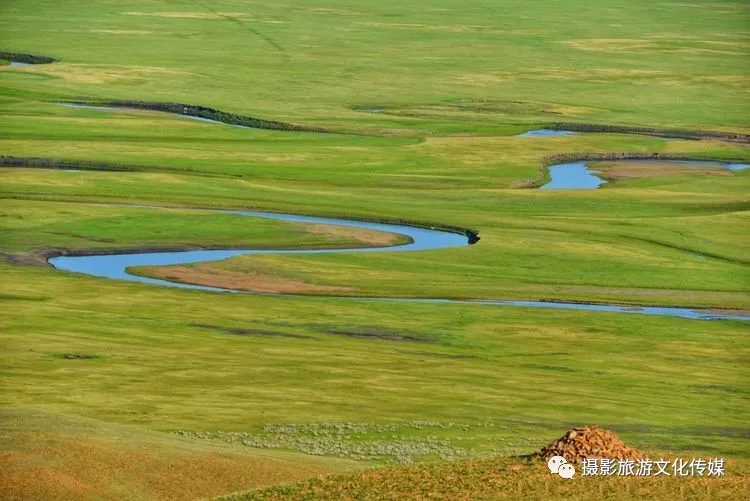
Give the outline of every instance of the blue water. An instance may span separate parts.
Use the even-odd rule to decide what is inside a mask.
[[[551,180],[539,188],[543,189],[554,190],[589,189],[595,189],[607,182],[596,176],[597,171],[590,170],[585,162],[570,163],[554,165],[549,167],[549,171]]]
[[[104,111],[117,111],[117,108],[113,107],[88,105],[76,103],[59,102],[55,104],[57,104],[68,107],[75,108],[80,108],[97,110]]]
[[[517,137],[542,137],[569,136],[581,134],[582,133],[562,130],[536,129],[538,130],[533,130],[517,135]],[[693,141],[697,139],[662,136],[653,136],[666,141]]]
[[[527,300],[464,300],[442,299],[420,299],[364,298],[357,298],[362,299],[389,301],[401,301],[431,303],[453,303],[479,305],[514,306],[521,307],[606,312],[629,313],[662,316],[666,316],[700,320],[732,319],[737,320],[750,320],[750,315],[722,313],[675,307],[647,307],[564,302]]]
[[[724,167],[732,171],[738,171],[750,168],[750,164],[734,163],[730,163],[728,164],[724,164]]]
[[[193,120],[210,123],[219,124],[236,128],[251,129],[252,127],[241,125],[233,124],[229,124],[215,120],[197,116],[193,115],[173,113],[168,113],[168,114]]]
[[[101,277],[190,289],[218,292],[239,292],[229,289],[173,282],[134,275],[127,272],[127,267],[185,264],[220,260],[240,255],[259,254],[305,254],[331,252],[384,252],[421,250],[425,251],[467,245],[467,240],[464,236],[444,231],[389,224],[249,211],[214,211],[253,217],[258,217],[288,221],[336,225],[377,230],[405,235],[411,238],[412,243],[395,247],[377,248],[302,250],[261,250],[255,249],[160,252],[90,256],[61,256],[48,260],[55,268]],[[476,301],[433,299],[353,298],[363,300],[376,300],[501,305],[610,312],[621,312],[671,316],[695,319],[735,319],[750,320],[750,316],[702,312],[684,308],[638,307],[541,301]],[[549,166],[551,180],[540,188],[547,190],[594,189],[607,182],[596,176],[597,172],[588,169],[586,161]],[[749,164],[702,161],[673,161],[680,164],[721,167],[736,171],[748,168]],[[526,137],[541,136],[565,136],[577,134],[573,132],[541,129],[521,134]],[[66,106],[117,112],[117,107],[96,106],[72,103],[57,103]],[[224,124],[217,121],[195,116],[169,113],[173,115],[206,122]],[[74,168],[67,171],[77,172]]]
[[[234,214],[249,217],[259,217],[293,222],[327,224],[383,231],[405,235],[411,239],[411,243],[392,247],[356,249],[294,250],[245,249],[233,250],[213,250],[170,252],[158,252],[88,256],[61,256],[50,259],[49,263],[57,269],[100,277],[166,286],[214,292],[241,292],[229,289],[173,282],[134,275],[127,272],[127,267],[184,264],[220,260],[239,255],[260,254],[302,254],[344,252],[381,252],[426,251],[465,246],[468,242],[465,236],[439,230],[391,224],[251,211],[220,211],[214,210],[210,212]],[[692,319],[731,319],[750,320],[748,315],[713,313],[683,308],[655,307],[638,307],[541,301],[469,300],[432,299],[364,298],[349,297],[346,299],[357,300],[429,303],[449,303],[507,306],[632,313],[678,317]]]
[[[607,182],[595,175],[599,172],[588,169],[588,162],[576,162],[572,163],[554,165],[549,167],[549,171],[551,180],[539,189],[560,190],[583,189],[595,189]],[[750,164],[734,163],[728,163],[713,161],[676,161],[654,160],[661,164],[666,164],[685,165],[693,167],[711,167],[724,168],[733,171],[739,171],[749,168]],[[650,160],[618,160],[613,163],[642,163],[647,162]]]
[[[250,211],[211,211],[250,217],[257,217],[303,223],[326,224],[383,231],[408,236],[412,243],[391,247],[373,248],[285,250],[259,249],[208,250],[169,252],[156,252],[85,256],[61,256],[50,259],[50,264],[59,269],[101,277],[148,283],[154,283],[184,288],[217,291],[228,291],[227,289],[172,282],[133,275],[127,272],[127,268],[133,266],[149,266],[182,264],[221,260],[240,255],[263,254],[306,254],[338,252],[366,252],[432,250],[468,245],[467,237],[451,232],[400,225],[307,216]]]
[[[15,61],[11,61],[9,65],[12,67],[19,67],[28,66],[31,64],[27,63],[19,62]]]
[[[536,130],[532,130],[518,135],[518,137],[547,137],[564,136],[568,136],[577,135],[578,133],[570,131],[559,130],[541,129]]]

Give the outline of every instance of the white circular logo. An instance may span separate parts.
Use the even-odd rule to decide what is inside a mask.
[[[566,479],[572,479],[575,474],[575,469],[573,465],[567,463],[559,466],[558,472],[559,476]]]
[[[563,465],[567,462],[565,458],[561,456],[555,456],[550,458],[548,462],[548,466],[551,474],[557,474],[559,471],[559,467]]]

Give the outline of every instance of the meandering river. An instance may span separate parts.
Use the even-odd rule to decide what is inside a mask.
[[[447,231],[392,224],[252,211],[226,211],[210,210],[215,212],[296,222],[334,225],[347,227],[371,229],[408,236],[412,243],[397,246],[365,248],[301,250],[235,249],[165,252],[128,253],[82,256],[60,256],[49,259],[49,263],[57,269],[100,277],[204,291],[237,293],[242,291],[168,281],[135,275],[127,271],[129,267],[187,264],[221,260],[240,255],[263,254],[303,254],[341,252],[392,252],[436,250],[469,245],[467,236]],[[735,313],[705,311],[675,307],[636,307],[628,305],[615,305],[527,300],[470,300],[340,296],[351,300],[403,301],[427,303],[453,303],[562,309],[647,314],[696,319],[731,319],[750,320],[750,315]],[[597,172],[589,169],[588,162],[576,162],[549,166],[551,180],[540,189],[595,189],[607,182],[596,176]],[[675,162],[702,167],[718,167],[734,170],[740,170],[750,167],[746,163],[692,162]],[[579,133],[541,129],[521,134],[526,137],[548,137],[574,135]],[[69,103],[58,103],[66,106],[86,108],[113,112],[119,108]],[[197,116],[178,114],[185,118],[215,123],[223,123]],[[653,160],[661,164],[668,163],[663,160]]]
[[[243,249],[170,252],[127,253],[104,255],[80,256],[60,256],[49,259],[49,263],[57,269],[100,277],[189,289],[195,289],[214,292],[236,293],[241,291],[174,282],[135,275],[127,271],[128,267],[185,264],[220,260],[239,255],[260,254],[303,254],[339,252],[395,252],[436,250],[468,245],[468,237],[459,234],[440,230],[392,224],[252,211],[228,211],[210,210],[211,212],[226,213],[249,217],[258,217],[295,222],[325,224],[384,231],[409,236],[412,242],[404,245],[387,247],[344,249],[296,250]],[[422,303],[473,304],[613,312],[635,313],[697,319],[731,319],[750,320],[749,315],[703,311],[686,308],[668,307],[638,307],[622,305],[611,305],[545,301],[477,300],[430,299],[420,298],[373,298],[344,296],[348,299]]]

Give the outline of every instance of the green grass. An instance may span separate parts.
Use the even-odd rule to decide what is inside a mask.
[[[250,452],[242,448],[225,444],[191,441],[172,435],[36,409],[13,408],[0,410],[0,435],[3,445],[3,454],[0,463],[4,473],[0,481],[0,494],[5,499],[71,499],[88,500],[128,498],[133,500],[210,498],[230,491],[271,485],[294,478],[301,479],[328,473],[350,471],[358,466],[356,462],[326,458],[318,458],[276,451]]]
[[[65,413],[78,413],[107,421],[134,424],[165,431],[259,431],[262,425],[290,423],[395,423],[419,420],[466,423],[495,422],[499,428],[468,433],[447,430],[447,438],[474,437],[461,445],[490,449],[515,436],[529,441],[511,444],[513,452],[533,452],[573,423],[596,423],[620,429],[636,446],[701,450],[708,436],[717,452],[745,457],[749,451],[743,435],[747,380],[741,376],[747,353],[744,322],[700,322],[647,316],[557,311],[538,314],[533,310],[484,306],[371,303],[327,299],[209,295],[51,272],[45,269],[3,265],[7,294],[18,297],[2,301],[13,313],[3,317],[6,346],[4,405],[34,406]],[[373,338],[377,333],[409,335],[413,342]],[[58,353],[85,353],[99,356],[91,359],[64,359]],[[231,335],[231,328],[248,329],[247,335]],[[66,321],[74,311],[75,322]]]
[[[0,151],[5,155],[109,162],[131,166],[132,172],[68,172],[28,168],[0,168],[1,275],[0,322],[4,351],[2,404],[133,426],[134,433],[185,432],[179,441],[201,447],[229,447],[216,439],[358,460],[361,466],[533,452],[573,425],[598,424],[615,428],[629,444],[648,450],[750,458],[746,414],[750,383],[744,372],[750,352],[746,321],[709,322],[637,315],[482,306],[373,302],[331,298],[215,294],[106,280],[20,264],[19,256],[55,249],[246,246],[255,248],[353,245],[355,238],[311,234],[298,225],[184,210],[189,207],[273,210],[317,215],[408,220],[473,228],[483,237],[476,246],[433,252],[244,257],[214,265],[241,275],[282,277],[313,284],[352,287],[351,294],[405,297],[529,298],[749,309],[747,249],[750,172],[722,176],[678,175],[618,181],[593,192],[551,192],[518,188],[540,179],[545,156],[579,152],[656,152],[700,158],[750,160],[748,145],[710,141],[675,141],[621,134],[588,134],[557,138],[516,138],[516,133],[555,121],[748,132],[747,4],[741,1],[656,3],[643,1],[503,2],[502,6],[454,1],[370,4],[305,0],[269,5],[226,0],[210,5],[224,17],[193,3],[131,1],[114,3],[52,2],[6,1],[0,9],[3,50],[54,56],[60,63],[0,69]],[[97,98],[184,102],[262,118],[331,128],[353,134],[322,134],[240,129],[146,111],[107,112],[62,107],[56,101]],[[163,210],[107,205],[121,202],[181,208]],[[250,456],[270,452],[233,446]],[[354,108],[383,108],[383,113],[360,112]],[[349,422],[348,432],[329,436]]]
[[[4,216],[0,220],[0,245],[6,254],[13,254],[53,249],[65,250],[98,249],[174,248],[241,247],[285,249],[290,248],[328,248],[368,246],[355,235],[315,233],[309,225],[227,214],[173,209],[161,209],[93,204],[69,204],[54,202],[34,202],[5,199],[0,202]],[[394,236],[394,243],[408,243],[408,238]],[[80,173],[62,172],[62,174],[75,177]],[[368,235],[377,233],[363,232]]]
[[[468,5],[449,0],[427,5],[387,1],[373,5],[341,0],[322,3],[315,0],[300,0],[287,4],[249,4],[228,0],[210,5],[213,10],[228,13],[232,18],[218,17],[199,3],[148,3],[134,0],[82,9],[78,3],[44,4],[43,15],[29,2],[11,1],[3,6],[2,24],[6,49],[53,55],[64,62],[57,66],[28,68],[5,77],[8,90],[53,96],[146,97],[208,105],[279,119],[302,119],[309,123],[345,125],[382,120],[351,111],[352,107],[393,107],[484,103],[501,111],[487,122],[505,121],[517,113],[519,122],[548,121],[556,106],[563,106],[563,118],[648,125],[682,125],[724,128],[744,128],[748,109],[744,97],[748,74],[741,55],[747,51],[747,5],[740,0],[726,0],[717,7],[694,1],[658,5],[645,1],[615,0],[606,8],[584,1],[536,4],[515,0],[496,6],[480,3]],[[466,129],[466,121],[441,111],[424,128]],[[383,128],[414,128],[411,117],[382,117]],[[636,86],[637,92],[622,92],[624,80]]]
[[[545,298],[606,301],[637,304],[730,307],[740,308],[748,304],[750,276],[746,261],[748,212],[736,212],[658,217],[654,208],[653,216],[633,216],[624,220],[613,213],[605,214],[600,211],[596,218],[576,216],[559,216],[553,209],[549,216],[540,215],[524,218],[519,215],[509,215],[499,220],[473,223],[484,239],[473,248],[432,252],[426,260],[423,255],[403,253],[377,255],[244,256],[208,265],[213,270],[231,270],[238,276],[257,273],[301,279],[319,284],[349,287],[348,295],[418,297],[541,299]],[[610,193],[574,197],[585,203],[601,200]],[[520,203],[550,203],[533,193]],[[675,209],[682,200],[663,196],[658,203],[663,206],[672,201]],[[146,270],[146,274],[170,272],[166,269]]]

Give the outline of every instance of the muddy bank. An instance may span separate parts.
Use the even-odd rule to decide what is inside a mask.
[[[49,248],[26,252],[4,254],[5,259],[15,264],[50,265],[49,260],[58,257],[111,256],[151,253],[171,253],[182,252],[245,249],[243,244],[231,245],[223,244],[218,246],[185,245],[163,246],[137,246],[122,248],[91,247],[70,249],[66,248]],[[343,247],[335,245],[324,247],[317,245],[311,247],[301,246],[280,249],[274,245],[274,249],[254,248],[253,252],[318,252],[323,251],[332,252],[344,250],[366,250],[395,248],[413,245],[416,238],[406,235],[384,232],[389,235],[394,235],[401,238],[391,239],[386,243],[377,243],[378,247],[373,247],[376,243],[347,244]],[[370,224],[403,226],[408,228],[440,231],[464,236],[469,244],[476,243],[480,238],[477,231],[452,225],[432,225],[428,223],[396,219],[350,217],[349,221]],[[163,207],[124,203],[120,204],[107,202],[85,202],[106,205],[119,205],[137,208],[157,209],[162,208],[204,211],[235,214],[254,215],[276,219],[283,219],[287,215],[280,213],[255,213],[216,208],[173,206]],[[303,215],[295,217],[303,219],[318,219],[322,220],[330,219]],[[351,231],[356,235],[363,230],[351,226]],[[312,225],[316,230],[316,223],[306,223]],[[323,223],[336,225],[336,222],[330,223]]]
[[[222,260],[239,255],[276,254],[309,254],[325,252],[369,252],[433,250],[465,246],[468,239],[445,231],[340,219],[323,218],[290,214],[218,210],[211,211],[297,222],[336,224],[343,226],[374,229],[408,236],[414,240],[412,244],[386,248],[382,247],[361,249],[265,250],[250,249],[234,250],[196,251],[169,253],[160,252],[72,257],[59,256],[48,261],[56,269],[99,277],[187,289],[226,293],[241,293],[236,289],[210,286],[147,277],[129,272],[133,267],[187,265]],[[453,304],[492,305],[611,312],[621,312],[707,320],[720,318],[746,320],[750,318],[744,315],[711,313],[680,307],[635,307],[631,305],[608,305],[592,303],[577,303],[536,300],[517,301],[511,300],[484,300],[350,296],[335,297],[363,301],[403,301],[428,304]],[[297,293],[286,293],[289,297],[305,297]]]
[[[225,244],[212,246],[190,245],[158,246],[136,246],[119,248],[115,247],[110,248],[104,247],[84,247],[71,249],[65,248],[49,248],[26,252],[4,254],[7,261],[16,264],[28,264],[50,266],[49,260],[58,257],[112,256],[151,253],[169,253],[199,251],[226,250],[240,250],[248,248],[246,244],[238,244],[232,245]],[[363,242],[359,244],[333,245],[329,247],[318,245],[305,246],[307,245],[284,247],[275,246],[271,249],[260,247],[252,249],[258,251],[272,250],[285,251],[303,251],[307,250],[316,251],[334,251],[342,249],[363,250],[374,248],[374,244]],[[376,248],[396,247],[414,242],[410,238],[400,242],[394,241]],[[220,209],[198,209],[211,211],[224,212]],[[180,207],[168,207],[174,209],[180,209]]]
[[[144,246],[122,247],[84,247],[71,249],[65,248],[48,248],[24,252],[10,253],[0,253],[5,260],[11,264],[50,267],[49,260],[58,257],[108,256],[150,253],[171,253],[178,252],[245,249],[248,245],[229,245],[225,244],[218,246],[182,245],[168,246]],[[308,248],[304,246],[296,246],[281,250],[327,250],[334,251],[342,248],[342,246],[322,247],[318,245]],[[348,244],[343,248],[350,249],[369,249],[373,246],[363,241],[360,245],[354,244]],[[385,247],[404,245],[408,245],[411,241],[389,243]],[[254,250],[267,250],[260,247]],[[180,207],[169,207],[178,209]],[[212,209],[200,209],[204,210],[214,210]]]
[[[50,158],[26,157],[4,156],[0,156],[0,166],[9,167],[34,168],[65,170],[80,170],[103,171],[126,172],[136,171],[145,169],[143,167],[139,167],[107,162],[79,160],[69,160]]]
[[[386,218],[368,217],[362,217],[347,215],[342,217],[348,220],[391,225],[399,225],[417,228],[421,228],[431,230],[444,231],[461,235],[466,237],[469,245],[473,245],[480,241],[481,238],[478,231],[468,228],[459,226],[443,224],[434,224],[399,218],[390,219]],[[335,214],[330,217],[340,217]]]
[[[334,132],[324,128],[294,124],[286,122],[270,120],[225,112],[209,107],[179,103],[138,101],[134,100],[98,100],[96,101],[68,101],[69,104],[138,109],[163,112],[219,122],[230,125],[260,129],[306,132],[327,133]]]
[[[730,132],[707,131],[676,129],[664,129],[644,127],[638,127],[598,124],[564,123],[554,123],[544,128],[559,131],[586,132],[613,133],[634,134],[647,135],[666,138],[696,140],[716,140],[743,143],[750,143],[750,135],[746,134]]]
[[[685,174],[705,176],[731,176],[733,172],[731,169],[717,165],[706,165],[667,161],[662,162],[653,160],[647,161],[630,160],[623,162],[600,162],[596,164],[597,176],[602,179],[611,182],[622,180],[669,176],[679,174]]]
[[[121,164],[112,162],[81,160],[69,160],[53,158],[4,156],[0,155],[0,168],[6,167],[15,168],[33,168],[68,171],[118,172],[151,173],[156,172],[190,176],[195,175],[207,178],[242,178],[242,174],[225,174],[201,171],[197,171],[190,168],[183,168],[148,165]]]
[[[737,309],[715,308],[711,308],[706,310],[707,312],[717,314],[742,314],[750,317],[750,309],[747,308],[743,309]]]
[[[9,60],[7,61],[29,64],[47,64],[57,62],[58,60],[52,57],[20,53],[0,51],[0,59]]]
[[[540,177],[533,180],[526,180],[518,184],[515,188],[522,189],[539,188],[551,180],[550,169],[557,166],[562,166],[581,162],[632,161],[675,161],[704,163],[709,162],[716,162],[724,164],[741,163],[748,162],[744,160],[731,160],[715,158],[699,158],[694,156],[636,152],[607,152],[603,153],[589,152],[580,152],[576,153],[564,153],[551,155],[543,158],[540,168]]]
[[[328,294],[335,293],[346,294],[358,292],[356,288],[323,285],[319,285],[291,278],[252,272],[244,273],[233,269],[227,270],[213,266],[209,263],[198,263],[189,265],[162,266],[146,270],[129,267],[127,272],[133,275],[173,282],[188,284],[196,284],[225,290],[242,291],[260,294],[296,295],[301,294]]]
[[[683,161],[706,162],[737,163],[744,163],[748,160],[738,159],[708,158],[700,158],[695,156],[666,154],[660,153],[626,152],[607,152],[603,153],[587,152],[581,152],[577,153],[568,153],[556,154],[545,157],[542,160],[544,168],[555,164],[587,161],[591,162],[602,161],[646,160]]]
[[[202,247],[193,245],[194,246],[142,246],[122,248],[108,248],[96,247],[71,249],[63,248],[47,248],[23,252],[9,253],[0,253],[0,254],[9,264],[50,267],[49,260],[60,256],[76,257],[106,255],[117,255],[136,254],[148,252],[180,252],[200,250],[215,250],[228,248],[229,246]],[[238,249],[243,247],[237,246]]]

